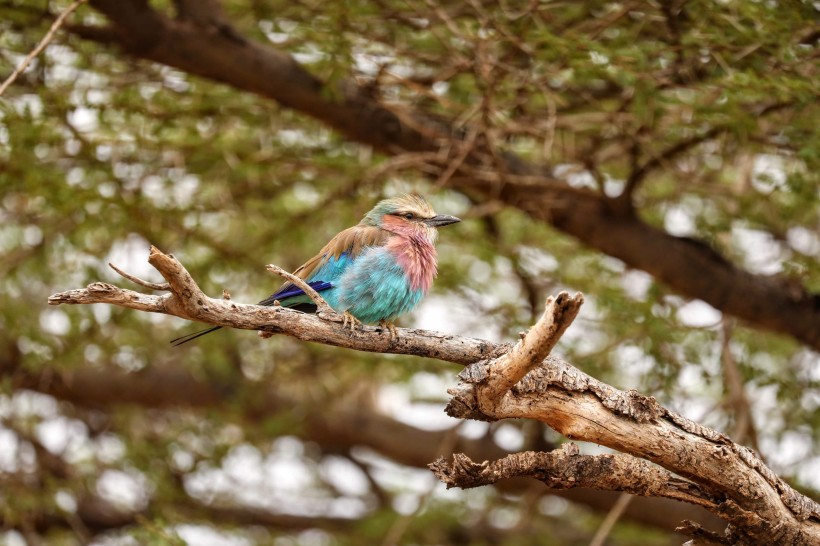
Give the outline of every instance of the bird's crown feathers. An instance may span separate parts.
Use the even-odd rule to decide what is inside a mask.
[[[411,193],[383,200],[378,203],[365,215],[360,224],[380,227],[384,216],[387,215],[412,215],[411,218],[422,219],[433,218],[436,214],[429,203],[419,194]]]

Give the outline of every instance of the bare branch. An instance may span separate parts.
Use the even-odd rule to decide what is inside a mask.
[[[551,356],[510,390],[493,410],[492,415],[485,414],[481,407],[481,383],[488,380],[488,362],[477,362],[462,372],[459,387],[448,390],[453,396],[446,410],[451,416],[484,420],[512,418],[528,418],[542,421],[568,438],[592,442],[651,461],[693,482],[714,498],[730,498],[733,506],[744,506],[749,509],[728,510],[726,501],[717,508],[717,513],[747,531],[752,543],[776,529],[791,541],[806,531],[820,542],[820,525],[814,523],[804,526],[799,522],[820,520],[820,505],[795,491],[775,474],[750,450],[736,444],[724,435],[691,421],[660,406],[654,398],[643,396],[634,391],[623,392],[590,377],[559,359]],[[754,528],[750,515],[757,518]]]
[[[167,291],[171,288],[168,283],[155,283],[141,279],[123,271],[111,263],[107,264],[116,272],[123,277],[137,284],[153,290],[163,291]]]
[[[598,528],[594,536],[590,541],[589,546],[604,546],[608,537],[614,526],[621,517],[635,496],[624,492],[619,497]]]
[[[665,497],[702,506],[716,510],[718,503],[706,492],[692,482],[676,477],[669,472],[646,461],[625,454],[605,455],[581,455],[576,444],[568,442],[550,453],[532,451],[512,454],[498,461],[475,463],[463,454],[454,454],[452,464],[441,458],[429,465],[431,469],[448,487],[472,488],[495,483],[500,480],[516,477],[528,477],[536,479],[555,489],[565,489],[582,487],[606,490],[621,491],[636,495]]]
[[[750,402],[745,390],[742,374],[737,361],[732,353],[731,340],[733,329],[733,321],[727,317],[722,321],[721,358],[725,387],[728,392],[726,402],[731,408],[735,422],[732,436],[737,442],[749,445],[759,451],[757,434],[753,418]]]
[[[417,355],[462,364],[497,356],[508,350],[510,346],[473,338],[454,336],[423,330],[399,328],[399,339],[392,339],[375,327],[364,327],[353,332],[340,326],[342,317],[332,312],[320,317],[281,307],[242,304],[229,299],[217,299],[206,296],[181,263],[172,256],[163,253],[152,246],[148,260],[168,282],[169,295],[147,295],[120,288],[107,283],[95,282],[82,289],[70,290],[52,295],[48,300],[49,305],[106,303],[142,311],[161,313],[226,327],[286,334],[299,339],[371,352]]]
[[[22,74],[36,56],[40,54],[51,41],[57,31],[64,23],[67,17],[88,0],[74,0],[76,1],[62,12],[53,23],[49,30],[46,34],[33,50],[29,53],[17,67],[0,86],[0,96],[2,96],[10,85]]]
[[[82,289],[76,289],[54,294],[48,298],[48,305],[105,303],[138,310],[159,313],[166,313],[163,302],[167,296],[159,296],[147,295],[114,286],[110,284],[101,282],[95,282]]]

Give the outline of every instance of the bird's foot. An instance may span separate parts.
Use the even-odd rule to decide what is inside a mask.
[[[395,340],[398,338],[398,334],[397,327],[393,323],[386,320],[379,321],[379,326],[384,330],[388,331],[391,340]]]
[[[353,331],[362,326],[362,322],[354,316],[348,311],[345,311],[342,316],[343,318],[343,328],[347,328],[349,327],[351,331]]]

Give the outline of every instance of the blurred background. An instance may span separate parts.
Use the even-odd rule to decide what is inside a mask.
[[[384,197],[411,190],[425,193],[437,211],[465,219],[439,234],[440,277],[420,309],[399,324],[500,341],[514,340],[540,314],[545,297],[562,289],[584,292],[587,302],[556,352],[586,372],[621,389],[633,388],[759,452],[776,472],[815,500],[820,486],[820,357],[796,338],[746,324],[699,300],[682,297],[661,281],[510,206],[451,185],[411,160],[404,164],[341,136],[326,125],[257,95],[125,54],[112,37],[86,31],[107,24],[104,14],[85,4],[0,100],[0,545],[96,544],[333,545],[383,544],[574,545],[670,545],[684,540],[671,531],[684,518],[720,525],[692,507],[641,498],[618,502],[618,494],[581,490],[556,492],[535,481],[512,481],[473,490],[446,490],[425,467],[438,456],[460,450],[479,461],[526,449],[549,450],[566,440],[535,422],[458,422],[442,412],[459,366],[411,357],[360,353],[243,331],[221,331],[176,349],[167,341],[202,326],[174,318],[103,306],[48,308],[48,295],[100,280],[135,289],[106,266],[108,262],[144,279],[161,281],[146,261],[150,243],[178,257],[208,294],[251,303],[267,297],[281,282],[263,269],[270,262],[292,271]],[[710,246],[742,270],[775,277],[816,295],[820,290],[820,139],[818,135],[817,4],[808,2],[450,2],[439,0],[329,2],[224,0],[227,19],[247,39],[287,53],[327,83],[351,79],[374,88],[384,103],[446,121],[466,134],[543,166],[570,186],[616,196],[639,165],[655,160],[633,195],[637,215],[650,225]],[[0,77],[6,78],[70,3],[61,1],[1,0],[0,5]],[[172,19],[186,2],[155,1],[145,5]],[[581,445],[587,454],[607,451],[597,446]]]

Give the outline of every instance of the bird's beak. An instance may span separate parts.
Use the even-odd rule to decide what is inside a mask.
[[[440,227],[456,223],[462,221],[458,218],[453,216],[445,215],[437,215],[431,218],[423,220],[423,223],[431,227]]]

